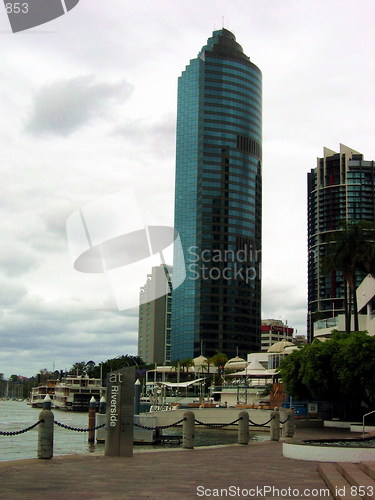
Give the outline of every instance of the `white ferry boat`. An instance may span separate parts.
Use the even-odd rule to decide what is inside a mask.
[[[98,404],[102,396],[105,396],[106,389],[102,384],[100,378],[90,378],[87,376],[78,376],[68,375],[61,380],[56,386],[53,402],[53,407],[60,409],[78,411],[88,411],[90,399],[94,397]]]
[[[27,404],[35,408],[42,408],[44,399],[47,394],[49,395],[52,401],[52,405],[55,395],[55,388],[59,381],[57,380],[47,380],[46,384],[40,385],[31,389],[30,397]]]

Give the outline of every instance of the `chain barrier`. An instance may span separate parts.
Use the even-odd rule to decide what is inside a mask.
[[[60,427],[70,430],[80,432],[87,432],[95,430],[102,428],[106,425],[105,423],[97,426],[93,428],[88,428],[86,429],[73,427],[54,420],[54,424],[58,425]]]
[[[172,424],[162,426],[158,426],[152,427],[134,423],[134,426],[141,429],[150,430],[161,430],[177,426],[185,420],[187,420],[183,417],[182,419]],[[216,423],[205,423],[195,418],[195,424],[202,425],[206,427],[217,428],[223,428],[237,423],[243,418],[239,416],[239,418],[229,423],[222,424]],[[265,426],[271,422],[274,417],[271,417],[268,421],[263,424],[256,423],[249,420],[249,424],[260,427]]]
[[[285,421],[280,421],[280,425],[281,423],[282,425],[286,423],[290,419],[290,415],[288,415]]]
[[[0,431],[0,435],[5,436],[13,436],[22,434],[33,429],[41,423],[44,423],[44,419],[42,419],[40,420],[34,424],[24,429],[17,431]]]
[[[271,422],[275,417],[272,416],[268,421],[262,424],[256,423],[249,419],[249,424],[254,426],[261,427],[265,426]]]
[[[99,429],[105,427],[105,423],[97,426],[93,428],[79,428],[70,426],[62,423],[58,421],[54,420],[54,424],[65,429],[80,432],[87,432]],[[134,423],[134,427],[146,430],[161,430],[177,426],[187,419],[183,418],[178,421],[172,424],[162,426],[158,426],[152,427]],[[24,429],[17,431],[0,431],[0,436],[13,436],[22,434],[33,429],[40,424],[44,422],[44,419],[43,419],[30,426]],[[231,422],[226,424],[212,423],[205,423],[197,419],[194,420],[198,425],[202,425],[206,427],[217,428],[223,428],[237,423],[243,418],[239,416],[239,418]],[[265,426],[271,422],[274,417],[271,417],[268,421],[262,424],[255,423],[249,419],[249,424],[256,426],[261,427]],[[280,424],[285,424],[289,420],[290,416],[289,415],[285,421],[280,421]]]
[[[161,426],[149,427],[151,426],[142,426],[144,425],[134,423],[134,425],[135,427],[147,430],[161,430],[169,428],[176,426],[186,420],[186,418],[182,418],[182,419],[172,424]]]
[[[205,423],[196,419],[195,418],[195,422],[199,425],[202,425],[207,427],[218,428],[226,427],[232,425],[233,425],[239,421],[240,420],[242,420],[242,417],[240,417],[238,418],[232,422],[226,424],[210,423]]]

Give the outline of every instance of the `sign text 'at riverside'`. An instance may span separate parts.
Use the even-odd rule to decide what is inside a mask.
[[[109,373],[107,377],[107,394],[106,431],[105,452],[105,456],[124,456],[128,457],[133,455],[133,435],[134,413],[134,391],[135,367],[128,367],[117,371]]]

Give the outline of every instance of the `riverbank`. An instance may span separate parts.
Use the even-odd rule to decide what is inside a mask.
[[[245,498],[295,498],[296,494],[286,495],[288,487],[300,493],[300,498],[332,498],[317,470],[317,463],[290,459],[282,457],[282,442],[266,441],[251,443],[247,446],[229,445],[221,447],[197,448],[190,450],[179,449],[175,450],[136,453],[130,458],[103,457],[96,454],[54,457],[51,461],[34,459],[0,463],[0,500],[65,500],[70,497],[79,500],[97,500],[157,499],[161,497],[165,499],[190,499],[220,497]],[[297,429],[295,437],[299,439],[343,438],[349,435],[348,431],[332,429]],[[258,495],[249,495],[255,492],[258,487]]]

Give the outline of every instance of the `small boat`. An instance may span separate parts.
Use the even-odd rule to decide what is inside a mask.
[[[55,395],[55,388],[59,381],[57,380],[47,380],[46,384],[40,385],[31,389],[30,399],[26,403],[34,408],[42,408],[45,396],[48,394],[53,402]]]
[[[106,391],[106,387],[102,386],[101,378],[90,378],[87,376],[74,376],[68,375],[61,380],[55,387],[55,393],[53,401],[53,408],[76,411],[88,411],[91,397],[94,397],[98,404],[102,396],[105,396]]]

